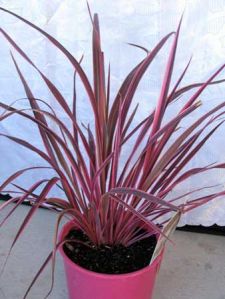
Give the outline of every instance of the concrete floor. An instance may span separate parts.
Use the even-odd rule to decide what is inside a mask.
[[[155,292],[154,299],[225,299],[225,237],[196,234],[187,232],[176,232],[173,239],[177,246],[168,245],[167,249],[157,282]],[[22,299],[25,291],[37,270],[51,249],[55,220],[55,214],[45,210],[39,210],[23,235],[16,245],[9,260],[6,268],[0,279],[0,299]],[[19,207],[16,213],[0,231],[0,266],[1,266],[18,227],[21,222],[23,217],[28,211],[29,207]],[[58,254],[54,289],[49,299],[67,299],[67,293],[63,267],[61,258]],[[33,299],[43,299],[47,291],[50,284],[50,269],[49,266],[42,275],[32,290],[28,298]]]

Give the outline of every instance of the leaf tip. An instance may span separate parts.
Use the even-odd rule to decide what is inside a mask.
[[[195,103],[196,108],[200,107],[202,104],[202,102],[203,101],[199,100]]]

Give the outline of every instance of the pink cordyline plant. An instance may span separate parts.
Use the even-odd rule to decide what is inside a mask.
[[[28,119],[38,126],[45,150],[41,150],[25,140],[4,134],[0,134],[39,155],[48,163],[49,167],[31,167],[17,171],[0,185],[0,192],[4,192],[13,181],[27,172],[43,168],[51,168],[56,172],[54,177],[37,181],[28,189],[16,185],[19,190],[14,197],[0,206],[0,211],[10,204],[15,203],[0,225],[8,219],[20,204],[29,199],[32,205],[17,233],[12,245],[11,250],[39,206],[46,205],[51,209],[57,209],[59,213],[55,235],[55,247],[32,282],[32,285],[50,259],[55,257],[55,251],[61,244],[57,243],[58,228],[61,220],[65,215],[74,221],[74,225],[85,233],[96,246],[100,244],[122,244],[127,246],[154,233],[162,233],[160,219],[169,213],[180,210],[185,213],[218,197],[224,195],[225,191],[215,193],[195,198],[180,204],[180,199],[188,194],[194,194],[195,190],[184,192],[183,196],[168,199],[168,195],[176,186],[195,175],[218,168],[224,168],[225,164],[216,164],[184,170],[186,166],[223,122],[221,118],[225,111],[225,102],[216,106],[182,130],[178,130],[181,121],[201,107],[199,97],[208,85],[221,83],[225,80],[214,81],[215,77],[224,69],[225,63],[205,83],[196,83],[183,87],[179,86],[188,69],[190,60],[173,86],[171,82],[181,22],[176,31],[165,36],[159,42],[146,56],[126,77],[114,99],[110,99],[110,68],[105,76],[104,56],[101,47],[98,16],[95,14],[91,19],[93,27],[93,87],[81,65],[81,61],[77,60],[52,36],[27,20],[1,7],[0,10],[12,15],[40,33],[52,43],[67,59],[74,68],[74,92],[72,108],[68,105],[67,101],[57,87],[32,61],[23,50],[5,30],[0,28],[1,33],[9,43],[39,74],[56,101],[65,113],[72,126],[72,130],[61,120],[50,105],[34,95],[12,53],[12,58],[30,104],[30,109],[18,109],[0,102],[3,112],[0,119],[2,121],[16,114]],[[171,37],[173,40],[166,64],[159,97],[154,111],[137,125],[132,126],[137,110],[129,111],[137,88],[146,71],[165,44]],[[76,113],[76,76],[80,76],[94,115],[94,127],[79,125]],[[165,123],[164,117],[169,105],[178,100],[186,93],[191,90],[195,91],[188,98],[180,111]],[[120,171],[122,148],[132,139],[132,147]],[[50,197],[49,193],[55,184],[64,191],[65,198]],[[58,127],[57,131],[52,130],[49,123],[51,121]],[[40,103],[46,103],[46,110],[40,108]],[[42,185],[41,193],[36,195],[36,190]],[[143,233],[143,226],[150,228]]]

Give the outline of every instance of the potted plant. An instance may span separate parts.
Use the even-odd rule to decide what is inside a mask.
[[[34,95],[13,54],[12,58],[30,104],[31,109],[17,109],[12,105],[0,104],[2,111],[0,119],[2,121],[16,114],[29,120],[37,125],[43,142],[44,150],[39,149],[28,141],[1,133],[1,136],[9,139],[41,156],[55,172],[55,176],[47,180],[41,179],[29,188],[17,186],[20,193],[1,205],[0,211],[13,202],[11,209],[0,224],[1,226],[20,205],[28,198],[32,206],[19,229],[11,247],[11,250],[34,214],[43,205],[58,212],[55,234],[55,246],[31,283],[24,297],[26,298],[32,286],[49,261],[52,260],[52,278],[54,278],[55,255],[58,248],[63,256],[67,278],[70,299],[113,299],[150,299],[156,275],[162,258],[164,245],[178,221],[181,213],[185,213],[223,195],[224,191],[195,197],[183,203],[182,199],[187,195],[193,195],[205,187],[187,192],[178,197],[167,197],[177,185],[193,176],[215,169],[224,168],[224,164],[216,164],[187,169],[185,167],[223,123],[225,102],[221,103],[191,122],[184,128],[179,127],[183,120],[200,108],[199,96],[211,84],[218,84],[224,80],[214,81],[215,77],[225,68],[223,64],[205,83],[196,83],[183,87],[179,86],[188,69],[190,61],[173,86],[171,81],[181,24],[180,22],[176,32],[167,35],[150,51],[145,49],[146,55],[140,63],[127,75],[114,99],[110,98],[110,68],[105,76],[104,56],[101,46],[98,16],[91,17],[93,28],[93,87],[81,66],[81,61],[76,60],[55,38],[27,20],[1,7],[0,10],[12,15],[40,33],[65,55],[74,68],[74,94],[72,108],[67,102],[58,88],[34,63],[5,30],[1,28],[1,33],[15,50],[38,72],[49,90],[66,115],[71,124],[71,129],[58,117],[54,110],[48,103]],[[166,65],[159,97],[154,111],[138,124],[132,124],[138,108],[131,111],[131,105],[136,90],[144,74],[164,45],[171,37],[173,40]],[[93,127],[87,124],[81,125],[77,119],[76,106],[76,76],[80,77],[92,109],[95,122]],[[189,91],[194,91],[187,98],[179,111],[173,114],[171,119],[165,121],[164,117],[168,107]],[[41,168],[31,167],[17,171],[1,184],[0,192],[4,192],[7,186],[26,172]],[[56,185],[64,192],[65,198],[51,197],[50,190]],[[66,216],[68,220],[58,237],[60,222]],[[128,151],[125,160],[121,161],[121,151],[124,147]],[[51,128],[50,121],[58,127],[56,131]],[[35,191],[44,185],[40,193]],[[132,145],[125,146],[132,139]]]

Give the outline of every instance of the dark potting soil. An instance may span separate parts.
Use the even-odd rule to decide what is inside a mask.
[[[156,236],[154,235],[147,238],[137,242],[128,247],[121,245],[112,246],[104,245],[97,247],[93,245],[91,248],[83,244],[74,242],[64,244],[63,249],[67,256],[75,263],[84,268],[98,273],[113,274],[121,274],[130,273],[141,269],[145,267],[149,264],[157,242]],[[86,243],[90,245],[92,244],[87,236],[80,230],[71,230],[65,239],[78,240]]]

